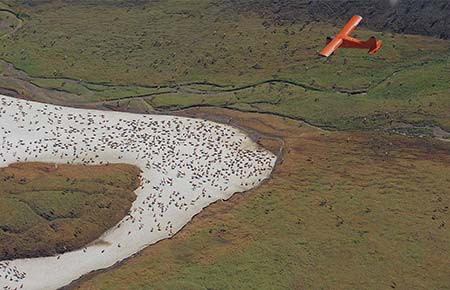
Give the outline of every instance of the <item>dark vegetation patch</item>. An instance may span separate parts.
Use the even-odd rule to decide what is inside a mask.
[[[139,185],[139,169],[131,165],[117,164],[94,166],[72,165],[60,165],[40,163],[18,163],[0,169],[0,260],[54,255],[81,248],[97,238],[123,218],[127,213],[136,197],[134,191]]]
[[[266,17],[270,18],[278,24],[285,23],[301,22],[305,23],[310,22],[329,22],[337,24],[341,24],[346,21],[353,15],[360,15],[365,18],[363,26],[376,31],[388,31],[398,33],[418,34],[437,37],[446,39],[450,38],[450,2],[446,0],[354,0],[350,1],[322,0],[318,1],[312,0],[230,0],[232,9],[238,9],[241,11],[250,11],[258,13]]]

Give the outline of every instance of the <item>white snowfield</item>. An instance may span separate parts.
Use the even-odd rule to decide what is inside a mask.
[[[0,167],[16,162],[36,161],[43,162],[95,164],[116,163],[126,163],[138,166],[141,170],[142,186],[136,190],[137,198],[127,216],[115,226],[101,236],[98,243],[93,243],[80,250],[53,257],[49,257],[0,261],[0,289],[50,290],[59,288],[94,270],[106,268],[134,254],[149,245],[173,235],[205,207],[218,200],[227,199],[234,193],[248,190],[258,185],[269,176],[277,160],[273,154],[258,146],[245,134],[236,128],[204,120],[170,116],[134,114],[69,108],[27,101],[0,95]]]

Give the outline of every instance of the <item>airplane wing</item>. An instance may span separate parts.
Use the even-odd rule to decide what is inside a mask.
[[[344,27],[338,34],[339,35],[345,35],[347,36],[351,34],[356,28],[362,20],[362,17],[357,15],[355,15],[348,21]]]
[[[343,44],[343,39],[339,37],[336,37],[330,41],[325,48],[322,49],[319,53],[321,56],[328,57]]]

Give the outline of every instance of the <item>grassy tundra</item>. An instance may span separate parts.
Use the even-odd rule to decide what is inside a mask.
[[[319,58],[316,53],[323,46],[325,37],[338,31],[342,23],[319,15],[309,16],[308,1],[198,0],[117,1],[111,0],[61,0],[17,1],[7,0],[3,5],[18,14],[23,21],[21,29],[4,32],[0,49],[3,71],[0,77],[0,88],[31,99],[71,105],[143,112],[166,112],[209,118],[220,116],[232,124],[261,132],[279,141],[283,149],[283,160],[267,183],[255,190],[209,207],[173,238],[154,245],[115,269],[89,277],[72,287],[79,289],[168,289],[258,289],[449,289],[449,221],[450,149],[448,144],[428,138],[438,129],[450,130],[450,45],[448,41],[422,36],[358,29],[354,35],[365,39],[373,34],[384,41],[382,49],[373,57],[362,51],[340,50],[330,59]],[[392,135],[391,130],[415,137]],[[321,1],[319,3],[341,3],[346,1]],[[111,175],[104,178],[113,181],[119,176]],[[321,128],[309,127],[301,120]]]
[[[432,125],[450,129],[447,113],[450,109],[449,91],[450,59],[448,42],[423,36],[375,32],[360,28],[355,35],[364,39],[373,34],[384,40],[384,46],[376,56],[369,56],[363,51],[339,50],[334,58],[326,60],[317,56],[317,51],[323,46],[325,37],[338,31],[340,27],[323,21],[313,21],[298,9],[296,18],[284,21],[277,20],[269,8],[260,13],[254,10],[238,9],[228,2],[212,0],[122,1],[56,1],[6,1],[10,8],[23,16],[24,24],[21,29],[3,38],[0,48],[0,57],[26,73],[29,81],[40,87],[55,89],[74,94],[64,100],[68,103],[109,103],[115,106],[135,106],[151,110],[164,111],[199,105],[208,105],[233,108],[241,110],[272,113],[305,120],[316,125],[344,129],[366,129],[390,127],[400,123]]]

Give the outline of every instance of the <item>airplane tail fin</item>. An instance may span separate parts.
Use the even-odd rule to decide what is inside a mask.
[[[371,37],[367,42],[370,46],[369,50],[369,54],[374,54],[379,50],[382,45],[382,41],[377,41],[375,37]]]

